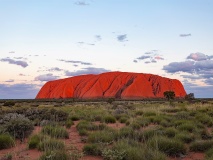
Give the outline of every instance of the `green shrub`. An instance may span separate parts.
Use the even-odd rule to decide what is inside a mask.
[[[101,156],[105,156],[109,160],[110,158],[113,159],[113,157],[117,157],[114,159],[130,160],[165,160],[166,158],[166,156],[158,151],[154,149],[147,148],[147,146],[146,145],[142,145],[139,143],[135,141],[131,140],[123,140],[119,141],[113,146],[111,152],[110,150],[106,150],[107,152]]]
[[[193,123],[187,122],[189,123],[184,123],[178,126],[177,128],[182,131],[186,131],[191,132],[197,129],[196,128],[196,127],[194,123]]]
[[[3,125],[7,123],[12,120],[17,119],[25,119],[26,117],[24,115],[16,113],[8,113],[6,114],[1,116],[0,119],[0,124]]]
[[[69,135],[65,128],[60,126],[46,126],[42,128],[41,132],[44,134],[50,135],[51,137],[56,138],[69,138]]]
[[[40,143],[39,142],[38,149],[41,151],[51,151],[64,150],[65,148],[65,144],[61,141],[54,139],[47,139],[49,140],[45,140]]]
[[[190,151],[196,151],[194,152],[199,151],[205,151],[209,149],[213,146],[213,141],[211,140],[206,141],[202,140],[197,141],[193,142],[192,142],[190,146],[189,145]]]
[[[8,132],[8,133],[16,138],[21,139],[19,140],[23,141],[23,139],[29,136],[32,132],[34,128],[33,123],[27,118],[15,118],[17,119],[12,119],[7,123],[5,125],[6,132]]]
[[[108,115],[109,116],[104,117],[104,122],[107,123],[115,123],[116,122],[116,118],[112,116]]]
[[[94,121],[101,121],[102,120],[102,116],[100,115],[95,115],[94,117]]]
[[[137,110],[139,111],[136,111],[135,115],[138,116],[144,115],[142,114],[145,113],[141,110]]]
[[[162,135],[165,133],[163,132],[162,128],[156,127],[157,128],[153,128],[147,129],[143,131],[141,137],[142,135],[143,141],[146,141],[155,136]]]
[[[159,151],[163,152],[168,155],[171,156],[177,156],[181,154],[185,154],[186,152],[186,148],[184,147],[184,143],[183,143],[180,141],[176,139],[172,139],[160,136],[158,137],[154,137],[149,141],[149,145],[153,147],[154,149],[158,149]]]
[[[117,138],[114,130],[104,130],[100,131],[97,131],[90,134],[89,134],[88,138],[88,142],[95,143],[99,143],[101,142],[106,143],[110,143],[112,142]]]
[[[38,135],[34,135],[29,139],[28,144],[29,149],[33,149],[37,148],[39,143],[40,143],[40,139]]]
[[[77,126],[76,126],[78,131],[83,130],[87,130],[91,131],[99,129],[97,128],[99,127],[91,122],[90,122],[83,120],[79,122]]]
[[[76,121],[80,120],[80,117],[76,115],[72,115],[72,116],[68,118],[72,120],[72,121]]]
[[[138,117],[140,118],[136,118],[136,122],[140,124],[141,128],[142,127],[148,126],[151,122],[150,118],[148,117],[143,117],[145,118]]]
[[[197,120],[203,124],[208,126],[209,127],[213,125],[213,122],[212,117],[208,116],[210,115],[204,114],[198,114],[195,116],[196,120]]]
[[[69,157],[65,151],[59,151],[53,150],[55,151],[48,151],[43,154],[39,159],[40,160],[69,160]]]
[[[162,120],[160,123],[161,126],[166,127],[171,127],[173,125],[171,123],[166,120]]]
[[[37,119],[39,115],[39,119],[44,120],[49,120],[58,122],[65,121],[66,121],[68,117],[68,113],[62,110],[60,110],[52,108],[48,109],[49,108],[43,108],[38,112],[40,113],[36,115],[36,117]]]
[[[127,117],[121,117],[119,120],[120,123],[126,123],[128,119]]]
[[[33,149],[38,147],[39,143],[45,140],[49,140],[51,137],[48,136],[40,133],[41,134],[37,134],[33,135],[29,138],[28,145],[29,149]]]
[[[73,124],[74,125],[73,121],[71,120],[67,120],[65,124],[66,128],[70,128]]]
[[[129,138],[133,137],[134,133],[134,131],[132,127],[124,127],[120,129],[118,135],[118,136],[120,139]]]
[[[208,132],[209,131],[205,128],[199,130],[200,135],[203,140],[211,139],[212,138],[212,134]]]
[[[207,160],[208,158],[211,159],[213,158],[213,148],[208,149],[205,153],[205,156]]]
[[[170,128],[166,128],[164,131],[166,136],[172,138],[170,137],[174,137],[177,133],[177,130],[175,128],[171,127]]]
[[[101,153],[100,146],[99,146],[96,144],[89,144],[85,145],[83,149],[84,153],[88,155],[92,155],[96,156],[101,155]]]
[[[82,136],[87,136],[88,135],[88,131],[85,129],[80,129],[79,131],[79,135]]]
[[[130,121],[128,119],[125,124],[128,126],[129,124],[130,126]]]
[[[156,112],[150,111],[148,111],[144,113],[144,116],[147,117],[152,116],[156,116],[157,115]]]
[[[0,134],[0,150],[3,149],[5,149],[13,147],[15,145],[15,141],[14,140],[10,135],[4,134]]]
[[[175,116],[177,119],[186,119],[184,120],[189,119],[190,119],[190,115],[189,112],[185,111],[180,111],[182,112],[177,112]]]
[[[130,127],[134,128],[132,129],[135,130],[139,130],[141,126],[140,125],[140,124],[136,122],[132,122],[134,123],[130,124]]]
[[[125,150],[121,151],[118,150],[105,148],[102,152],[102,156],[104,159],[105,160],[123,160],[126,156],[126,151]]]
[[[166,108],[161,110],[162,112],[173,113],[179,112],[181,110],[178,108]]]
[[[190,134],[187,132],[180,132],[182,133],[178,133],[175,137],[175,138],[180,140],[185,143],[189,143],[193,141],[195,139],[194,135]]]
[[[15,105],[15,102],[11,101],[8,101],[4,102],[3,106],[6,106],[11,107]]]

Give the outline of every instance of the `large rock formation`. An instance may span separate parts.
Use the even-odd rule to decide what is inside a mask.
[[[138,73],[116,72],[107,72],[109,73],[104,73],[97,75],[84,75],[63,79],[47,82],[41,89],[36,97],[37,99],[46,98],[75,98],[86,99],[107,98],[114,97],[112,98],[131,99],[156,98],[162,98],[165,91],[170,91],[170,90],[175,92],[176,97],[185,97],[186,93],[183,86],[179,80],[166,78],[160,76],[149,74]]]

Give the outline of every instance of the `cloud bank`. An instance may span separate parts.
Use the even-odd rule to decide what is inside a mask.
[[[107,72],[111,71],[103,68],[88,67],[86,68],[82,68],[81,70],[73,71],[75,72],[65,71],[65,75],[68,76],[75,76],[89,74],[98,74],[106,72]]]
[[[15,60],[8,57],[6,58],[4,58],[0,59],[1,62],[9,62],[7,63],[12,64],[20,66],[24,68],[26,68],[28,65],[29,64],[25,61],[19,60]]]

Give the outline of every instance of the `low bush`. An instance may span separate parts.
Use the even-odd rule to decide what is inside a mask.
[[[199,151],[205,151],[209,149],[213,146],[213,140],[206,140],[208,141],[203,140],[199,140],[199,141],[192,142],[189,147],[190,149],[190,151],[196,151],[194,152]]]
[[[166,156],[158,151],[154,149],[147,148],[147,146],[146,145],[142,145],[139,143],[135,141],[131,140],[122,140],[115,143],[111,150],[106,150],[106,154],[101,154],[109,160],[113,159],[113,157],[117,157],[114,159],[123,160],[165,160],[166,158]]]
[[[48,151],[44,153],[39,159],[40,160],[69,160],[69,157],[65,151]]]
[[[147,111],[146,113],[145,111],[143,115],[146,117],[152,116],[156,116],[157,115],[156,112],[152,111]]]
[[[11,101],[8,101],[4,102],[3,106],[6,106],[11,107],[15,105],[15,102]]]
[[[128,126],[129,127],[124,127],[119,130],[118,137],[120,139],[128,138],[132,138],[134,134],[134,132],[133,128]]]
[[[89,134],[88,138],[88,142],[95,143],[101,143],[99,142],[106,143],[110,143],[114,141],[117,137],[116,136],[116,132],[113,130],[104,130],[100,131],[97,131],[90,134]]]
[[[137,116],[139,116],[143,115],[144,112],[141,110],[139,110],[135,112],[136,117]]]
[[[141,135],[141,136],[144,142],[145,141],[146,141],[155,136],[163,135],[164,133],[163,129],[159,127],[155,127],[157,128],[152,128],[144,130]]]
[[[133,129],[134,130],[139,130],[141,128],[140,124],[136,122],[132,122],[132,124],[130,124],[130,128],[131,126]]]
[[[77,126],[76,126],[78,131],[83,130],[90,130],[88,131],[98,130],[98,126],[92,123],[93,122],[89,122],[87,121],[83,120],[79,122]]]
[[[196,125],[194,123],[186,122],[188,123],[184,123],[178,126],[177,128],[182,131],[194,132],[192,131],[196,130]]]
[[[210,159],[209,160],[213,159],[213,148],[208,149],[205,153],[205,155],[206,159]]]
[[[74,125],[73,121],[71,120],[67,120],[65,124],[66,128],[70,128],[73,124]]]
[[[83,149],[84,153],[88,155],[92,155],[96,156],[101,155],[101,153],[100,146],[99,146],[96,144],[89,144],[85,145]]]
[[[182,112],[177,112],[175,116],[177,119],[185,119],[186,120],[191,118],[189,112],[185,111],[180,111]]]
[[[73,121],[77,121],[80,120],[80,117],[76,115],[73,115],[68,118]]]
[[[167,128],[163,131],[166,133],[164,133],[167,137],[171,137],[170,138],[175,136],[177,134],[177,130],[175,128],[171,127]]]
[[[172,123],[167,121],[168,120],[162,120],[160,123],[161,126],[166,127],[171,127],[172,125]]]
[[[212,134],[208,132],[209,131],[205,128],[201,129],[197,132],[199,132],[202,139],[204,140],[211,139],[212,138]]]
[[[180,140],[185,143],[189,143],[193,141],[195,138],[193,134],[189,134],[188,132],[180,132],[182,133],[178,133],[175,137],[175,138]]]
[[[50,135],[51,137],[56,138],[69,138],[69,135],[67,131],[64,127],[58,126],[46,126],[42,128],[41,132],[44,134]]]
[[[126,151],[124,150],[120,151],[118,150],[105,148],[102,152],[102,156],[104,159],[105,160],[121,160],[125,159],[126,155]]]
[[[128,119],[127,117],[121,117],[119,120],[120,123],[126,123]]]
[[[178,108],[166,108],[161,110],[162,112],[173,113],[179,112],[181,110]]]
[[[137,117],[135,121],[139,124],[140,124],[141,128],[142,127],[148,126],[151,122],[150,118],[148,117],[143,117],[145,118],[140,117],[138,119]]]
[[[40,142],[40,139],[38,135],[34,135],[29,139],[28,144],[29,149],[33,149],[37,148]]]
[[[12,119],[7,123],[6,123],[4,127],[5,127],[6,132],[8,132],[8,133],[16,138],[20,139],[22,141],[31,134],[34,128],[33,123],[27,118],[15,118],[17,119]]]
[[[209,116],[209,115],[202,113],[204,114],[198,114],[195,116],[196,120],[209,127],[213,125],[213,122],[212,117]]]
[[[186,149],[184,145],[185,144],[180,141],[176,139],[172,139],[165,137],[160,136],[158,137],[153,137],[148,143],[152,148],[153,146],[153,148],[165,153],[166,155],[173,156],[180,156],[180,154],[184,154],[186,153]]]
[[[3,125],[7,123],[12,120],[17,119],[22,119],[26,118],[24,115],[16,113],[8,113],[6,114],[1,116],[0,119],[0,124]]]
[[[112,116],[108,115],[109,116],[104,117],[104,122],[107,123],[115,123],[116,122],[116,118]]]
[[[86,129],[80,129],[79,131],[79,135],[82,136],[88,136],[89,133],[88,132]]]
[[[3,149],[5,149],[13,147],[15,145],[15,141],[14,140],[10,135],[6,134],[0,134],[0,150]]]
[[[65,148],[65,144],[61,141],[54,139],[47,139],[49,140],[45,140],[40,143],[39,142],[38,149],[41,151],[51,151],[64,150]]]

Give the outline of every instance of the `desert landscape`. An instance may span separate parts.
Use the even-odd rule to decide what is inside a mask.
[[[0,132],[0,160],[18,159],[22,160],[31,159],[49,159],[94,160],[128,160],[132,159],[137,160],[180,160],[196,160],[213,159],[213,139],[212,135],[213,123],[213,99],[203,100],[196,99],[190,100],[175,100],[171,103],[164,99],[164,100],[117,101],[113,99],[94,101],[77,101],[69,99],[65,100],[21,100],[5,101],[1,100],[0,115],[0,121],[1,125]]]
[[[1,21],[0,30],[0,160],[213,160],[213,20],[213,0],[0,0],[0,17]]]

